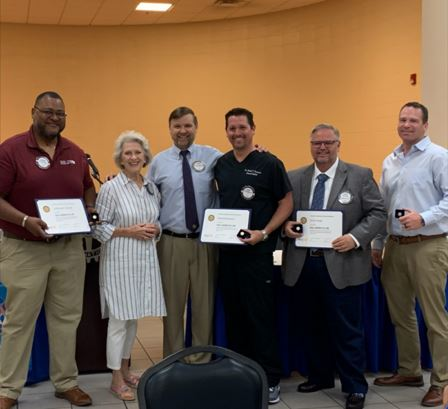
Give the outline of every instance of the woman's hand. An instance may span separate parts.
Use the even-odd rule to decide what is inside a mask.
[[[160,233],[160,229],[158,225],[157,224],[149,223],[145,225],[150,233],[151,234],[151,238],[153,239],[158,237]]]
[[[137,224],[135,225],[129,226],[127,229],[127,236],[133,238],[140,240],[150,240],[154,238],[155,237],[154,230],[155,232],[154,225],[150,224]]]

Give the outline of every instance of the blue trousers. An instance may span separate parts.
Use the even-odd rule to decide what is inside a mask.
[[[324,257],[314,257],[308,256],[298,281],[293,288],[293,304],[292,318],[301,326],[305,328],[305,342],[309,372],[309,381],[322,386],[329,387],[334,386],[334,373],[338,372],[342,385],[342,391],[348,393],[367,393],[368,386],[364,376],[365,364],[365,353],[362,308],[362,286],[350,286],[343,289],[338,289],[333,285],[327,269]]]

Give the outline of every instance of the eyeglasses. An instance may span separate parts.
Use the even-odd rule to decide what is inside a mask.
[[[41,113],[41,114],[47,118],[53,117],[54,115],[59,119],[63,119],[68,115],[63,111],[55,111],[48,109],[41,109],[36,106],[33,107]]]
[[[324,147],[329,147],[335,144],[339,140],[330,140],[328,141],[312,141],[310,142],[312,146],[312,147],[317,148],[321,147],[322,144],[326,146]]]

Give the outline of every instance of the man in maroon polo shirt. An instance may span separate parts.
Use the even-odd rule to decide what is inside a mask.
[[[45,308],[50,350],[50,377],[56,389],[55,396],[69,401],[76,406],[86,406],[92,403],[91,398],[78,387],[75,354],[76,331],[81,317],[85,269],[85,263],[81,236],[63,236],[58,239],[46,233],[47,224],[38,217],[35,199],[83,198],[87,206],[93,207],[95,200],[95,189],[89,174],[88,165],[83,151],[60,134],[65,126],[65,107],[61,97],[56,92],[44,92],[37,97],[32,111],[33,123],[29,131],[9,138],[0,145],[0,227],[3,231],[3,238],[0,247],[0,279],[7,288],[6,310],[0,354],[0,409],[8,409],[16,404],[26,379],[36,319],[43,303]]]

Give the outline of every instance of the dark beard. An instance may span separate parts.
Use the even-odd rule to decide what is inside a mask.
[[[53,140],[58,137],[65,127],[66,126],[61,126],[58,132],[57,133],[53,132],[47,132],[45,124],[37,124],[35,125],[38,135],[45,139],[49,141]]]

